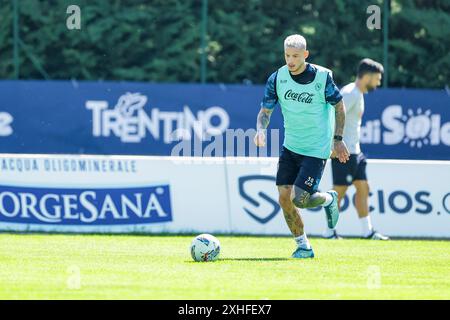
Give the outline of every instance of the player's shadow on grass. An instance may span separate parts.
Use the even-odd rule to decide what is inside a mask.
[[[225,261],[251,261],[256,262],[275,261],[286,261],[291,260],[293,259],[283,258],[220,258],[217,260],[212,262],[212,263],[216,262]],[[191,260],[189,261],[185,261],[188,263],[199,263]]]

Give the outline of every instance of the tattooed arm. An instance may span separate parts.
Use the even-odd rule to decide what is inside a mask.
[[[258,114],[256,126],[257,130],[254,140],[255,144],[259,147],[264,147],[266,142],[265,139],[265,131],[268,126],[270,121],[270,117],[278,100],[276,92],[276,83],[277,71],[274,71],[268,79],[265,87],[264,96],[261,104],[261,108]]]
[[[257,122],[256,126],[258,131],[263,131],[268,127],[270,120],[271,115],[273,111],[273,109],[269,109],[262,107],[257,117]]]
[[[344,129],[346,112],[345,107],[343,100],[342,100],[335,105],[335,132],[334,134],[338,136],[342,136]],[[345,163],[349,158],[349,152],[343,140],[334,140],[333,152],[341,163]]]
[[[257,129],[257,133],[255,137],[254,141],[257,146],[261,147],[265,146],[265,131],[269,124],[271,115],[274,109],[270,109],[262,107],[259,112],[257,117],[257,121],[256,125]]]

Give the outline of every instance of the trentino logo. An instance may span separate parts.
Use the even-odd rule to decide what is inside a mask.
[[[230,121],[228,113],[222,107],[214,106],[197,112],[197,116],[193,114],[189,107],[185,105],[182,112],[175,112],[161,111],[157,108],[151,108],[151,115],[147,114],[144,108],[147,102],[147,96],[140,93],[132,93],[129,92],[119,97],[118,101],[114,108],[110,109],[107,101],[98,101],[90,100],[86,102],[86,108],[92,111],[93,126],[92,131],[94,137],[108,137],[112,135],[120,138],[122,142],[129,143],[137,143],[144,139],[148,132],[156,140],[160,140],[160,131],[162,131],[163,139],[164,143],[169,144],[174,141],[185,140],[191,140],[191,131],[200,139],[204,138],[206,134],[213,136],[222,134],[228,128]],[[212,118],[216,116],[219,120],[219,124],[213,124]]]
[[[0,222],[8,222],[30,224],[63,225],[120,225],[158,223],[172,221],[172,212],[170,198],[170,189],[169,185],[150,186],[152,187],[105,189],[50,188],[16,187],[0,185]]]

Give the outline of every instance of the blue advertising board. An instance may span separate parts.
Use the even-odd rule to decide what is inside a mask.
[[[172,211],[170,201],[170,192],[169,185],[165,185],[133,188],[74,188],[23,187],[0,185],[0,223],[10,223],[56,225],[70,225],[75,226],[94,225],[134,225],[165,222],[172,221]]]
[[[264,90],[263,85],[183,84],[163,84],[128,82],[27,81],[0,81],[0,153],[156,155],[173,155],[175,150],[183,149],[185,155],[224,156],[251,155],[252,135]],[[391,89],[379,89],[365,96],[365,109],[361,133],[362,150],[371,158],[396,159],[427,159],[450,160],[450,96],[443,90]],[[272,115],[270,128],[279,130],[279,138],[275,135],[269,140],[267,155],[277,157],[283,134],[282,116],[279,107]],[[247,140],[245,146],[227,145],[228,134],[235,134],[242,133]],[[189,153],[181,142],[192,145]],[[194,143],[199,140],[199,147]]]

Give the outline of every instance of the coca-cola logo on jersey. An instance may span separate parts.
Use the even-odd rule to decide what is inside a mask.
[[[287,100],[291,100],[309,104],[312,103],[312,99],[314,95],[314,94],[306,92],[298,93],[291,90],[287,90],[284,96],[284,98]]]

